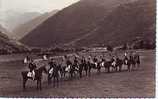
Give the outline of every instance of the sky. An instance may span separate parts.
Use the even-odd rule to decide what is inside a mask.
[[[28,12],[48,12],[53,10],[54,9],[61,9],[78,1],[80,0],[0,0],[0,6],[1,11],[7,11],[9,10],[21,12],[21,11]]]
[[[78,0],[0,0],[0,23],[1,25],[9,30],[13,28],[11,28],[9,27],[14,25],[11,23],[16,23],[16,19],[23,14],[26,12],[38,12],[42,14],[43,13],[52,11],[57,9],[60,10],[74,3],[80,1]],[[14,22],[11,22],[9,20],[11,20]],[[8,23],[8,20],[10,22]],[[13,19],[14,17],[15,19]]]

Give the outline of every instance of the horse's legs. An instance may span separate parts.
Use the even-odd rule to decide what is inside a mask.
[[[98,67],[98,72],[100,75],[100,67]]]
[[[105,71],[106,72],[107,71],[107,67],[105,66],[104,65]]]
[[[117,72],[117,66],[114,66],[114,71]]]
[[[116,66],[116,72],[120,69],[118,67],[120,66]]]
[[[55,80],[56,80],[54,75],[53,80],[53,87],[55,87]]]
[[[61,76],[60,80],[62,80],[63,76],[63,73],[61,71],[61,75],[60,78]]]
[[[80,69],[79,74],[80,78],[82,78],[82,73]]]
[[[88,74],[90,77],[91,73],[91,68],[89,68],[88,70]]]
[[[48,84],[51,84],[51,76],[52,75],[48,74]]]
[[[27,89],[26,88],[26,85],[25,87],[27,80],[27,78],[23,78],[23,90]]]
[[[88,70],[86,70],[86,76],[88,76]]]
[[[127,65],[127,70],[130,71],[130,67],[131,66]]]
[[[108,69],[108,73],[110,73],[110,66],[108,66],[107,69]]]
[[[37,87],[36,87],[38,91],[39,87],[39,81],[37,79]]]
[[[128,69],[129,73],[131,70],[131,66],[132,65],[128,64]]]
[[[136,67],[135,64],[132,64],[132,68],[133,70],[137,68]]]
[[[57,87],[59,87],[59,77],[55,78],[57,79]]]
[[[72,79],[73,75],[72,70],[70,73],[70,79]]]
[[[42,90],[41,78],[39,81],[40,90]]]
[[[122,67],[122,65],[119,66],[119,70],[121,73]]]
[[[47,76],[48,86],[50,84],[49,81],[49,76]]]
[[[80,76],[82,79],[82,75],[83,67],[80,71]]]
[[[140,63],[137,63],[138,70],[140,67]]]

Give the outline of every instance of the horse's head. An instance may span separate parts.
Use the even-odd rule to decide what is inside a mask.
[[[42,72],[45,72],[47,75],[48,72],[46,68],[46,66],[43,66],[38,69]]]

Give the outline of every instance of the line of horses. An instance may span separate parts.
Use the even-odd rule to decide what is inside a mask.
[[[48,64],[49,64],[49,69],[46,68],[46,66],[41,66],[40,68],[36,69],[35,70],[35,79],[33,79],[37,81],[37,89],[42,89],[42,74],[43,72],[47,74],[48,75],[47,78],[49,86],[52,82],[52,78],[53,80],[53,84],[54,88],[56,85],[58,88],[59,84],[59,81],[62,80],[68,76],[69,79],[73,79],[75,77],[82,78],[83,74],[84,71],[86,76],[91,76],[91,70],[93,69],[97,70],[97,73],[99,73],[101,72],[101,68],[105,68],[105,72],[109,72],[107,73],[114,72],[121,72],[123,69],[123,65],[127,67],[127,71],[130,71],[134,69],[135,67],[136,69],[139,67],[140,61],[139,59],[135,57],[136,58],[132,57],[121,59],[118,57],[110,59],[112,60],[107,60],[103,58],[98,61],[98,60],[94,58],[95,59],[90,58],[86,59],[83,57],[81,58],[75,58],[73,63],[68,60],[66,60],[66,65],[64,66],[61,64],[56,63],[54,60],[50,60]],[[23,84],[23,88],[25,91],[26,87],[26,83],[28,79],[32,79],[32,77],[28,77],[27,75],[29,71],[22,71]]]

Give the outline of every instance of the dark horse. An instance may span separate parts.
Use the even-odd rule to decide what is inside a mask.
[[[122,60],[118,58],[116,58],[116,71],[121,71],[122,69],[123,64],[123,60]]]
[[[37,82],[37,89],[41,89],[40,90],[42,89],[41,83],[42,79],[42,74],[43,72],[47,73],[47,71],[45,67],[46,66],[43,66],[35,70],[35,79],[34,80],[36,80]],[[29,71],[22,71],[21,74],[22,74],[23,82],[23,89],[26,89],[26,86],[25,86],[28,79],[29,79],[33,80],[34,79],[32,77],[28,77],[27,75]]]
[[[70,69],[70,77],[73,78],[73,77],[78,75],[79,73],[79,64],[73,64]]]
[[[82,59],[81,64],[79,64],[79,75],[81,79],[82,77],[82,72],[86,64],[84,59],[83,61]]]
[[[105,69],[106,72],[106,69],[109,74],[110,71],[110,67],[112,67],[112,61],[105,61],[104,65]]]
[[[131,58],[127,59],[129,58],[126,58],[122,61],[124,61],[123,64],[127,66],[127,70],[130,71],[132,70],[132,66],[135,66],[135,63],[133,59]]]
[[[118,59],[116,60],[112,60],[106,61],[105,59],[104,66],[106,72],[106,69],[109,74],[111,72],[110,68],[113,68],[111,69],[117,71],[119,67],[119,71],[121,71],[122,65],[123,64],[122,60]],[[114,62],[115,62],[115,63],[114,64]]]
[[[91,69],[97,69],[98,73],[99,73],[101,68],[99,63],[95,62],[96,63],[90,63],[89,61],[87,62],[88,72],[89,77],[91,74]]]
[[[59,80],[61,72],[61,65],[54,65],[53,67],[49,69],[48,76],[48,84],[51,84],[51,80],[53,77],[53,85],[55,88],[56,83],[58,88],[59,84]],[[52,72],[49,71],[53,70],[52,71]]]

